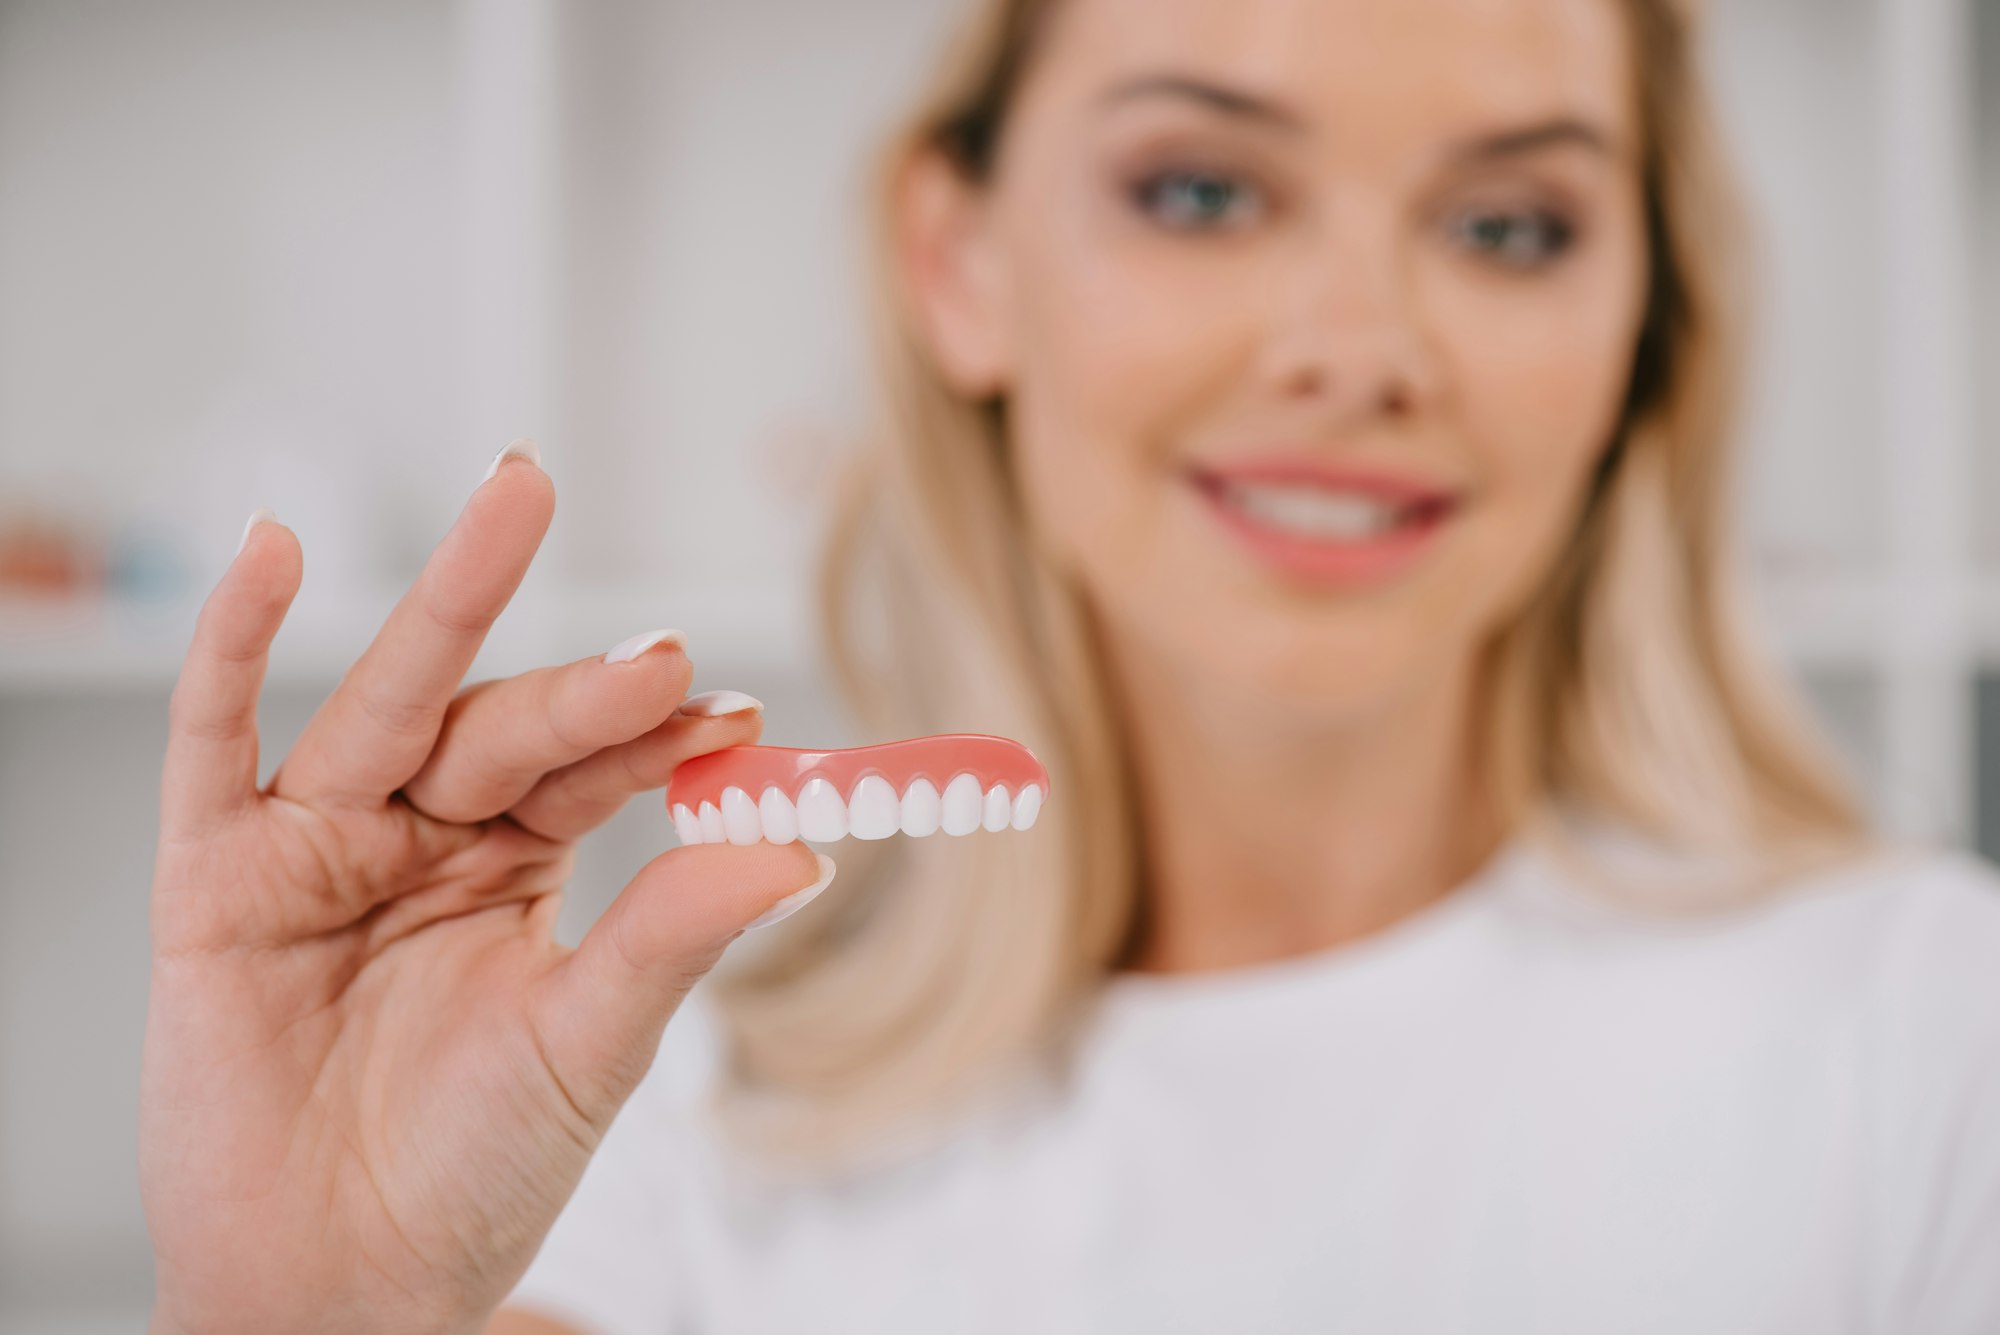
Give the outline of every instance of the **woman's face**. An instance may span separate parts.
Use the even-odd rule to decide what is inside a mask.
[[[1008,396],[1015,467],[1037,538],[1081,583],[1110,629],[1143,653],[1340,718],[1438,682],[1525,600],[1573,530],[1593,466],[1608,444],[1624,397],[1647,289],[1636,101],[1623,20],[1613,0],[1063,0],[1017,94],[989,190],[968,200],[952,248],[950,296],[934,296],[932,327],[945,367],[965,388]]]

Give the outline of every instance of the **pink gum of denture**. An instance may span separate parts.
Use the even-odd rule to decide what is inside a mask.
[[[682,844],[832,841],[847,837],[877,839],[900,833],[916,836],[1030,828],[1050,787],[1046,769],[1026,746],[1006,738],[981,734],[948,734],[832,751],[745,745],[702,754],[678,766],[669,784],[665,799]]]

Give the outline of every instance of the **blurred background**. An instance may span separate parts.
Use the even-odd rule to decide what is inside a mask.
[[[698,689],[737,687],[765,700],[770,743],[837,746],[853,739],[820,675],[806,591],[827,467],[866,407],[858,228],[867,152],[956,15],[939,0],[0,0],[0,1332],[142,1330],[152,1277],[132,1161],[147,964],[145,911],[165,702],[199,602],[258,504],[270,504],[305,544],[306,584],[277,644],[262,715],[266,774],[407,583],[501,444],[535,436],[561,499],[542,557],[474,670],[481,677],[579,657],[656,625],[686,630]],[[1993,0],[1712,0],[1711,50],[1724,112],[1764,225],[1761,332],[1740,507],[1768,622],[1848,753],[1885,828],[2000,853],[2000,524],[2000,283],[2000,4]],[[561,930],[572,941],[638,865],[672,842],[657,802],[638,801],[585,850]]]

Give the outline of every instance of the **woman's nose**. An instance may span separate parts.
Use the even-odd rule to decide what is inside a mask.
[[[1356,235],[1351,227],[1347,236],[1322,240],[1279,281],[1278,296],[1262,359],[1262,380],[1278,396],[1318,406],[1345,426],[1381,415],[1406,416],[1422,407],[1436,391],[1438,373],[1433,352],[1423,334],[1406,258],[1389,237]]]

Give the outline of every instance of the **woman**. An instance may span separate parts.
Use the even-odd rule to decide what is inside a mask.
[[[164,1330],[1108,1330],[1967,1331],[2000,1327],[2000,896],[1971,859],[1875,844],[1821,745],[1732,617],[1723,439],[1734,357],[1732,220],[1691,57],[1690,21],[1671,0],[992,0],[887,158],[880,191],[888,420],[851,480],[828,572],[834,649],[862,716],[885,737],[963,728],[1021,737],[1050,765],[1053,799],[1031,833],[841,846],[846,884],[668,1018],[746,926],[780,920],[826,889],[832,865],[803,846],[691,846],[650,862],[572,954],[549,940],[573,841],[689,757],[759,736],[754,700],[682,699],[691,671],[677,635],[643,635],[605,656],[457,691],[552,515],[531,446],[505,451],[413,588],[263,790],[256,789],[255,699],[265,651],[300,581],[296,540],[259,522],[206,606],[175,697],[164,788],[141,1160]]]

